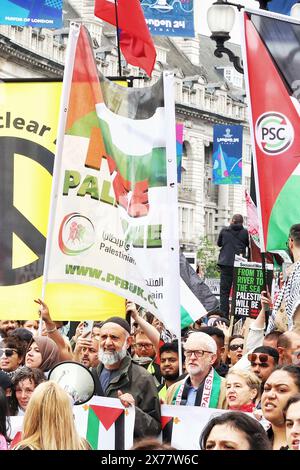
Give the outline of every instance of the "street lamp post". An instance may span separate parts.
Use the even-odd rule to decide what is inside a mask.
[[[232,62],[235,69],[240,73],[244,72],[241,59],[237,56],[228,48],[224,45],[230,38],[230,33],[233,27],[235,19],[235,7],[240,11],[245,6],[238,4],[232,3],[225,0],[217,0],[209,9],[207,15],[207,20],[209,28],[212,32],[211,39],[216,42],[216,48],[213,54],[220,59],[224,54],[228,55],[230,62]],[[258,0],[260,9],[267,10],[267,5],[270,0]],[[299,15],[300,13],[300,3],[299,5]]]
[[[212,32],[211,39],[216,42],[216,48],[213,54],[220,59],[224,54],[228,55],[229,59],[233,64],[235,68],[239,73],[243,73],[242,61],[241,61],[240,57],[236,56],[230,49],[224,46],[224,43],[230,39],[230,33],[233,27],[235,19],[235,12],[234,7],[237,7],[239,11],[243,6],[236,4],[230,3],[225,0],[217,0],[209,9],[207,15],[207,20],[209,28]]]

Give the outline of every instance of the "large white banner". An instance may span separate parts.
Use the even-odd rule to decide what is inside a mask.
[[[205,426],[211,418],[224,412],[225,410],[193,406],[162,405],[161,409],[162,415],[162,438],[165,442],[169,442],[174,447],[179,450],[200,450],[199,442],[202,431]]]
[[[133,444],[133,437],[135,417],[135,411],[134,407],[124,408],[119,399],[94,396],[90,401],[83,405],[77,405],[73,407],[73,411],[76,428],[80,436],[86,438],[93,449],[102,450],[122,450],[130,449]],[[10,437],[15,440],[20,440],[24,416],[11,416],[10,423],[11,428]]]
[[[71,29],[70,40],[74,50],[69,61],[70,72],[66,71],[58,149],[55,165],[54,183],[45,266],[46,292],[60,283],[87,284],[107,290],[134,301],[157,315],[174,334],[180,335],[179,292],[179,252],[177,214],[177,192],[175,114],[173,91],[173,77],[167,73],[152,87],[128,89],[102,78],[100,82],[86,31],[82,27],[79,31]]]

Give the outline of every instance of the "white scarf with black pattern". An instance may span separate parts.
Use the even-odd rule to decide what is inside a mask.
[[[275,319],[281,305],[284,300],[285,308],[288,320],[288,330],[291,330],[293,327],[293,317],[295,312],[297,308],[300,304],[300,261],[297,261],[294,265],[294,269],[285,282],[277,297],[271,316],[270,316],[266,334],[270,333],[272,330],[276,329]]]

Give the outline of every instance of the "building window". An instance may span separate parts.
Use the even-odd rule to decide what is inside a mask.
[[[252,151],[252,146],[248,144],[246,144],[245,158],[245,162],[250,163],[251,163]]]
[[[250,191],[251,181],[251,177],[249,177],[245,176],[245,188],[246,188],[249,193]]]

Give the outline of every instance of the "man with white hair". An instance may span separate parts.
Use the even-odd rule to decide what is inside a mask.
[[[125,407],[131,406],[135,406],[135,418],[134,437],[157,436],[161,430],[161,421],[160,404],[157,390],[152,376],[142,367],[134,363],[131,358],[127,353],[127,349],[131,345],[132,339],[130,335],[130,326],[127,321],[119,317],[111,317],[103,323],[100,332],[99,365],[91,370],[95,380],[96,390],[96,395],[115,398],[119,398]]]
[[[186,370],[188,374],[184,379],[171,385],[168,390],[166,400],[166,404],[191,406],[200,406],[210,408],[225,408],[225,390],[224,379],[220,377],[214,369],[213,365],[216,359],[217,346],[215,340],[205,333],[199,332],[191,333],[184,345],[184,350]]]

